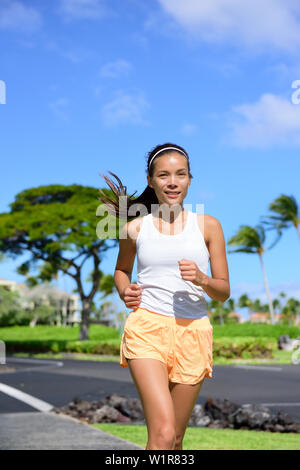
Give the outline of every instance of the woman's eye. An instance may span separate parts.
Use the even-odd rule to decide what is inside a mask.
[[[179,176],[186,176],[186,174],[179,174]],[[159,177],[164,177],[167,175],[159,175]]]

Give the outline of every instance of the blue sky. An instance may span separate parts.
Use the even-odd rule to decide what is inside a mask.
[[[191,204],[203,203],[205,212],[220,220],[227,241],[244,224],[256,226],[261,216],[268,213],[268,205],[281,194],[293,195],[300,205],[300,106],[299,102],[300,76],[300,6],[296,0],[243,0],[212,0],[208,3],[194,0],[150,0],[146,2],[135,0],[0,0],[0,80],[6,84],[5,104],[0,104],[1,212],[7,211],[16,193],[30,187],[49,184],[80,184],[101,187],[106,185],[99,175],[110,170],[118,175],[131,193],[140,194],[146,186],[146,153],[156,145],[169,141],[182,145],[189,154],[193,179],[185,202]],[[300,242],[294,227],[285,231],[281,242],[263,255],[272,297],[283,291],[300,300]],[[246,292],[252,297],[266,301],[261,266],[257,255],[228,254],[232,298]],[[7,261],[0,265],[1,277],[22,281],[15,271],[15,263]],[[117,255],[115,248],[104,258],[101,269],[113,273]],[[70,291],[73,287],[70,279],[61,278],[60,285]],[[266,247],[274,237],[268,233]],[[133,279],[137,276],[134,264]]]

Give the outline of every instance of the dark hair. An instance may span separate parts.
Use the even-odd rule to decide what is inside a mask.
[[[113,215],[119,218],[128,218],[128,219],[137,217],[136,214],[132,215],[129,215],[129,210],[132,205],[137,204],[136,211],[139,211],[138,205],[140,204],[146,207],[149,214],[151,211],[151,204],[158,204],[158,200],[155,193],[154,189],[147,185],[147,186],[141,195],[134,199],[132,199],[136,191],[130,195],[127,194],[127,187],[123,185],[119,177],[110,171],[107,171],[116,179],[119,184],[119,187],[107,176],[100,174],[100,176],[104,178],[106,182],[116,197],[116,199],[113,199],[106,194],[100,189],[101,196],[97,198],[106,206],[109,213],[112,213],[111,209],[107,204],[113,206]],[[151,178],[153,175],[154,163],[158,157],[170,153],[174,151],[174,149],[166,149],[159,153],[152,162],[149,169],[149,163],[151,159],[158,151],[167,147],[173,147],[186,154],[189,174],[190,178],[193,178],[190,169],[189,158],[188,154],[184,148],[178,145],[171,143],[164,143],[166,144],[159,145],[153,148],[146,156],[147,164],[146,172]],[[126,207],[125,214],[119,206],[119,198],[122,196],[126,198]]]

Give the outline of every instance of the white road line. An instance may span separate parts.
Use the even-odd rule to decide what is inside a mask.
[[[10,357],[6,359],[10,359],[12,360],[8,362],[13,362],[28,363],[37,364],[42,363],[52,365],[63,366],[64,363],[61,361],[54,361],[38,359],[20,358]]]
[[[293,403],[260,403],[260,405],[265,406],[300,406],[300,402],[297,402]]]
[[[46,371],[50,368],[63,367],[64,363],[61,361],[53,361],[37,359],[19,358],[13,358],[9,357],[8,359],[9,359],[6,363],[7,366],[11,365],[13,368],[13,364],[16,363],[26,364],[26,363],[30,364],[34,364],[34,367],[30,367],[8,371],[5,372],[8,373],[20,373],[32,371],[42,371],[48,372]]]
[[[45,411],[50,411],[53,407],[53,405],[41,400],[34,397],[33,396],[19,390],[15,388],[2,383],[0,383],[0,391],[21,401],[28,404],[34,408],[40,411],[47,412]]]
[[[277,371],[281,371],[282,369],[283,368],[277,367],[270,366],[272,367],[264,366],[246,365],[234,365],[234,367],[238,368],[242,368],[256,370],[262,370]]]

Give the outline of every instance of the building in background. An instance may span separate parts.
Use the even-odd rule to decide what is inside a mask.
[[[250,314],[250,320],[248,320],[252,323],[265,323],[269,324],[271,323],[270,319],[270,315],[269,312],[258,312]],[[274,314],[274,323],[277,324],[283,319],[287,316],[283,314]],[[295,325],[300,325],[300,320],[298,315],[295,319],[292,319],[292,324]]]
[[[231,311],[233,312],[229,313],[228,317],[231,318],[235,318],[237,323],[242,323],[246,320],[244,320],[242,315],[234,311]]]
[[[81,313],[79,305],[79,296],[74,294],[70,294],[48,283],[40,284],[34,287],[30,288],[25,284],[0,278],[0,285],[6,289],[16,291],[20,294],[21,307],[34,309],[38,305],[50,305],[55,307],[56,323],[58,326],[63,325],[78,325],[81,321]]]

